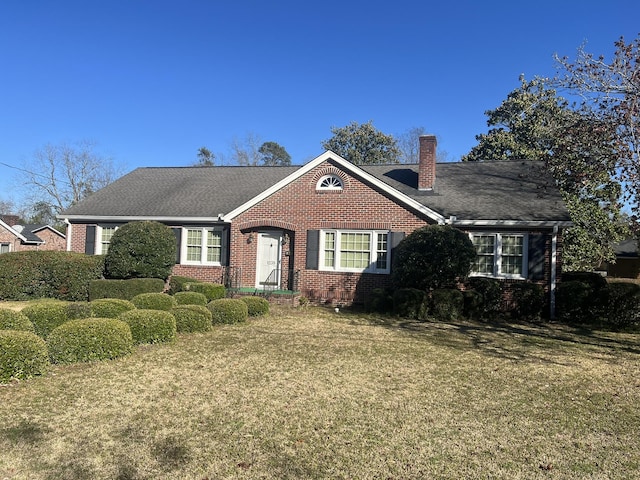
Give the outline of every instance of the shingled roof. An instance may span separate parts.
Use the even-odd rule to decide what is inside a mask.
[[[410,198],[447,218],[456,217],[458,221],[490,220],[532,222],[568,222],[570,218],[554,182],[543,170],[540,162],[525,161],[438,163],[434,190],[420,192],[417,187],[418,165],[405,164],[364,166],[350,170],[357,175],[359,170],[390,186],[395,191]],[[164,167],[138,168],[64,212],[61,216],[72,219],[117,217],[122,218],[139,217],[165,219],[213,219],[237,209],[265,191],[305,168],[300,166],[282,167]]]

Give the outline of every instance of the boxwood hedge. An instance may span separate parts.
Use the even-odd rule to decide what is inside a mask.
[[[174,316],[176,321],[176,326],[177,332],[183,333],[202,332],[210,330],[212,326],[212,314],[209,309],[201,305],[178,305],[171,310],[171,312]]]
[[[132,298],[131,301],[138,309],[161,310],[168,311],[177,305],[176,299],[172,296],[165,293],[143,293]]]
[[[246,303],[239,299],[225,298],[214,300],[208,303],[207,308],[212,312],[212,324],[232,324],[245,321],[248,317],[248,307]]]
[[[247,304],[248,310],[248,315],[251,317],[266,315],[269,311],[270,304],[264,297],[251,296],[240,297],[240,299]]]
[[[221,284],[206,282],[198,282],[196,283],[188,283],[184,285],[184,290],[189,291],[197,292],[201,293],[205,295],[208,301],[210,301],[226,297],[226,288]]]
[[[89,287],[89,301],[102,298],[116,298],[130,300],[135,296],[142,293],[149,293],[154,292],[159,293],[164,290],[165,283],[162,279],[154,278],[137,278],[128,280],[112,279],[103,279],[91,281]]]
[[[168,311],[145,309],[136,309],[121,313],[118,318],[128,324],[132,334],[134,343],[136,344],[169,342],[175,339],[176,333],[176,318]]]
[[[34,326],[36,334],[45,339],[51,331],[69,320],[68,309],[68,303],[54,300],[50,300],[28,305],[22,309],[22,313],[27,316]]]
[[[14,330],[29,331],[35,334],[35,329],[33,324],[26,315],[21,312],[8,309],[0,308],[0,330]]]
[[[124,299],[106,298],[102,299],[97,299],[90,302],[91,316],[93,317],[112,318],[116,318],[123,312],[135,309],[136,307],[132,302]]]
[[[5,382],[13,378],[24,379],[32,376],[44,374],[49,364],[49,359],[46,342],[32,332],[15,330],[0,330],[0,382]]]
[[[66,363],[83,362],[116,358],[131,353],[133,343],[131,331],[126,323],[117,319],[105,318],[88,318],[71,320],[55,328],[47,338],[47,344],[51,360],[55,363]]]
[[[198,292],[192,291],[180,291],[173,295],[178,305],[196,305],[205,306],[208,302],[207,297],[203,294]]]

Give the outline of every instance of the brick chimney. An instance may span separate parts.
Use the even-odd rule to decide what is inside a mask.
[[[435,135],[423,135],[419,137],[419,162],[418,185],[418,189],[422,191],[428,190],[432,190],[434,186],[436,173],[436,147],[437,143]]]

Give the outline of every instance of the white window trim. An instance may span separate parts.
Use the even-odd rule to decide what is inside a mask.
[[[471,272],[470,276],[480,276],[505,279],[518,279],[520,280],[528,278],[528,240],[529,236],[527,232],[479,232],[469,232],[469,238],[473,241],[473,236],[491,236],[495,237],[495,247],[493,267],[493,275],[488,275],[487,273]],[[522,269],[522,274],[508,274],[502,273],[502,236],[523,236],[523,242]]]
[[[225,255],[224,234],[223,228],[219,227],[182,227],[180,257],[180,264],[185,265],[196,265],[221,266],[223,257]],[[188,231],[191,230],[202,230],[201,259],[200,261],[187,260],[187,249]],[[207,251],[206,241],[207,237],[206,233],[209,231],[220,233],[220,262],[210,262],[206,261]]]
[[[390,273],[390,232],[377,230],[339,229],[325,229],[320,231],[319,252],[319,270],[323,271],[340,272],[366,273],[385,274]],[[340,236],[345,233],[362,233],[370,235],[370,250],[371,256],[369,260],[369,267],[364,269],[358,268],[348,268],[340,267],[341,253]],[[378,234],[386,235],[387,239],[386,262],[386,268],[382,269],[376,268],[378,252],[377,247]],[[325,247],[326,233],[334,233],[335,242],[334,261],[334,267],[325,266]]]
[[[95,255],[102,255],[103,253],[103,246],[102,237],[104,226],[97,225],[96,229],[95,248],[94,246],[95,251]],[[109,226],[106,228],[115,228],[115,231],[116,230],[120,227],[118,226]]]
[[[13,250],[13,246],[11,242],[0,242],[0,246],[7,246],[9,251],[4,253],[11,253]]]
[[[344,186],[344,180],[337,175],[333,174],[329,174],[321,177],[318,181],[316,185],[316,190],[327,191],[339,191],[343,190]],[[332,180],[330,186],[322,186],[322,183],[326,180],[330,179]]]

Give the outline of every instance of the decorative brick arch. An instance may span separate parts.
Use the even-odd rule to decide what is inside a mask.
[[[240,231],[245,230],[262,227],[270,227],[282,229],[291,231],[295,231],[297,227],[296,225],[289,222],[284,221],[275,219],[264,219],[262,220],[257,220],[247,221],[237,224],[236,226]]]
[[[315,173],[313,177],[313,186],[317,185],[321,178],[328,175],[333,175],[337,177],[341,180],[343,184],[343,188],[347,188],[349,185],[349,176],[344,172],[338,168],[334,166],[329,165],[322,168],[318,169]]]

